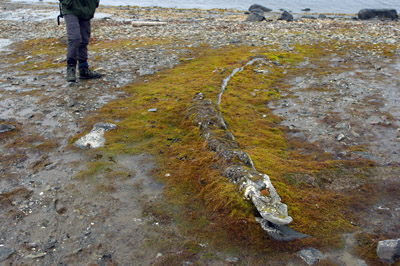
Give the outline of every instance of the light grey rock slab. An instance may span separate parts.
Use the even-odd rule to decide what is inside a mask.
[[[320,251],[316,249],[311,247],[311,248],[304,249],[300,251],[297,253],[308,265],[312,265],[314,264],[324,257],[324,254]]]
[[[116,125],[109,123],[96,123],[93,128],[88,134],[84,136],[74,143],[74,146],[84,149],[89,149],[98,148],[104,146],[105,140],[104,136],[105,132],[112,129],[116,129],[117,127]]]
[[[387,240],[379,241],[378,243],[377,250],[377,254],[380,260],[387,263],[393,263],[396,259],[400,258],[400,238],[398,239]]]

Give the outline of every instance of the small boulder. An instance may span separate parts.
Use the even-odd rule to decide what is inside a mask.
[[[252,22],[256,22],[265,20],[264,13],[265,12],[269,12],[273,10],[257,4],[253,4],[255,5],[250,6],[248,16],[246,20],[247,21]]]
[[[316,249],[311,247],[311,248],[304,249],[300,251],[297,253],[308,265],[312,265],[316,263],[325,256],[324,255],[321,251],[320,251]]]
[[[266,7],[256,4],[254,4],[249,7],[249,11],[254,13],[258,13],[260,10],[264,12],[269,12],[273,10]]]
[[[284,11],[280,16],[278,19],[279,20],[284,20],[290,22],[288,21],[293,21],[294,19],[293,15],[287,11]]]
[[[327,19],[327,16],[324,14],[319,14],[318,19]]]
[[[377,254],[380,260],[387,263],[393,263],[396,259],[400,258],[400,239],[395,239],[397,240],[389,240],[379,241],[377,248]]]
[[[257,13],[252,13],[250,14],[249,14],[246,20],[246,21],[251,22],[257,22],[265,20],[265,17]]]
[[[389,19],[391,20],[398,19],[398,15],[396,10],[394,9],[363,9],[358,12],[358,18],[362,20],[375,19],[373,18],[384,19]]]

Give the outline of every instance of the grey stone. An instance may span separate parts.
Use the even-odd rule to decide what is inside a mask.
[[[228,258],[224,261],[231,263],[238,263],[239,261],[240,260],[236,257],[230,257]]]
[[[290,22],[288,21],[293,21],[294,19],[293,15],[287,11],[283,11],[283,13],[279,16],[278,20],[284,20]]]
[[[94,128],[99,129],[99,128],[103,129],[107,131],[110,130],[115,129],[118,127],[114,124],[108,123],[96,123],[94,126]]]
[[[379,241],[377,248],[377,254],[380,260],[387,263],[393,263],[396,259],[400,258],[400,239],[395,239],[397,240],[387,240]]]
[[[345,139],[345,135],[343,134],[339,134],[336,138],[337,141],[341,141]]]
[[[159,110],[156,108],[152,108],[147,110],[149,111],[147,112],[156,112]]]
[[[323,253],[320,251],[316,249],[311,247],[311,248],[304,249],[300,251],[297,253],[308,265],[312,265],[314,264],[324,257]]]
[[[396,10],[394,9],[363,9],[358,12],[358,18],[362,20],[367,20],[376,18],[381,19],[389,19],[391,20],[398,19],[398,15]]]
[[[251,22],[257,22],[265,20],[265,17],[257,13],[252,13],[250,14],[249,14],[246,20],[246,21]]]
[[[45,254],[47,253],[41,252],[40,253],[32,254],[27,255],[26,258],[33,259],[41,258],[47,255]]]
[[[0,262],[2,262],[6,260],[13,254],[14,254],[15,250],[11,248],[4,247],[0,247]]]
[[[57,242],[57,240],[55,239],[50,239],[46,245],[45,245],[43,249],[46,250],[53,249],[55,246]]]
[[[13,126],[6,125],[4,124],[0,124],[0,133],[8,132],[13,130],[16,128]]]

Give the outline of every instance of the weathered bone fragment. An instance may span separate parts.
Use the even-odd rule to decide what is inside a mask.
[[[223,176],[227,177],[232,183],[237,184],[240,192],[244,192],[245,197],[252,202],[262,217],[261,219],[276,225],[285,225],[290,223],[292,219],[288,214],[286,205],[282,201],[269,179],[268,175],[259,173],[254,167],[252,160],[248,154],[240,150],[232,135],[228,130],[228,128],[217,105],[206,99],[205,100],[197,94],[194,100],[195,103],[189,108],[188,113],[195,125],[199,126],[200,134],[207,142],[209,148],[217,153],[225,162],[222,172]]]

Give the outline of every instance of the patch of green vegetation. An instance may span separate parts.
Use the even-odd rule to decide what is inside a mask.
[[[8,149],[19,148],[29,148],[34,149],[38,147],[40,148],[41,147],[40,145],[46,143],[45,138],[37,134],[30,134],[32,135],[27,135],[18,137],[13,140],[13,141],[8,143],[5,147]]]
[[[90,44],[90,50],[94,52],[106,51],[110,52],[111,51],[115,52],[116,51],[122,51],[128,49],[134,49],[140,47],[146,47],[148,48],[153,46],[168,45],[175,42],[177,40],[172,40],[172,38],[161,38],[155,39],[151,38],[129,39],[122,38],[113,40],[99,40],[95,38],[92,38]]]
[[[245,246],[247,250],[268,254],[290,251],[297,251],[300,247],[312,245],[318,248],[338,247],[342,245],[341,233],[353,230],[350,222],[353,217],[348,208],[350,203],[358,202],[365,204],[364,200],[355,195],[316,188],[294,179],[294,173],[316,174],[322,171],[336,171],[341,167],[370,167],[369,163],[362,161],[337,161],[313,145],[288,141],[285,129],[280,127],[280,118],[272,114],[266,106],[267,102],[280,97],[280,88],[285,89],[284,79],[301,71],[296,66],[305,56],[314,61],[324,56],[329,56],[328,50],[333,49],[333,44],[297,45],[293,52],[269,52],[270,48],[228,47],[218,50],[202,47],[195,51],[193,60],[183,62],[173,69],[169,69],[146,78],[149,82],[139,81],[123,88],[129,96],[106,105],[95,115],[87,120],[88,127],[98,121],[112,122],[118,119],[118,130],[106,132],[106,146],[98,150],[108,156],[123,154],[151,153],[156,159],[159,167],[155,173],[166,185],[164,192],[168,204],[157,211],[158,215],[172,216],[182,231],[199,239],[206,239],[216,247],[227,249],[239,249]],[[221,176],[219,168],[222,163],[215,153],[210,151],[205,143],[199,136],[198,126],[188,117],[187,110],[192,104],[192,96],[201,91],[205,97],[216,101],[222,81],[236,68],[242,66],[254,55],[262,55],[278,64],[264,66],[268,71],[260,73],[252,66],[247,67],[231,79],[224,94],[221,107],[225,119],[241,148],[251,156],[257,170],[269,174],[274,185],[294,220],[291,226],[298,231],[311,235],[309,239],[287,243],[276,242],[269,237],[254,220],[255,208],[237,192],[237,187]],[[99,161],[89,163],[88,170],[78,176],[90,176],[106,172],[111,163]],[[309,151],[304,154],[298,151],[305,148]],[[151,108],[157,108],[157,112],[147,112]],[[190,249],[190,255],[199,251]]]
[[[100,160],[102,161],[93,161],[88,163],[87,169],[79,172],[75,177],[75,178],[80,179],[88,179],[93,178],[102,173],[108,172],[112,171],[110,167],[112,167],[113,163],[114,162]]]
[[[28,40],[21,43],[16,46],[14,52],[13,59],[11,63],[18,65],[22,70],[41,70],[53,68],[58,68],[66,64],[55,60],[66,53],[66,46],[61,43],[58,39],[54,38],[48,38],[46,39],[38,39]]]

